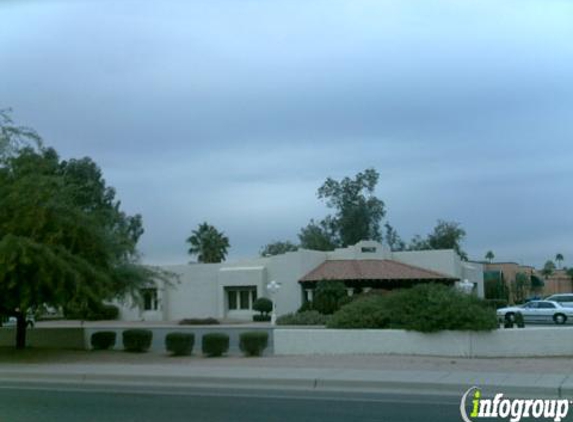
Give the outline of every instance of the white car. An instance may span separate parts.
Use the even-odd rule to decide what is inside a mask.
[[[545,298],[543,299],[560,303],[563,306],[569,307],[573,307],[573,293],[562,293],[560,294],[555,294]]]
[[[543,300],[535,300],[522,305],[497,309],[497,315],[500,320],[515,320],[515,316],[518,312],[522,314],[525,322],[553,322],[556,324],[566,324],[569,320],[573,321],[573,307],[566,307],[555,301]]]

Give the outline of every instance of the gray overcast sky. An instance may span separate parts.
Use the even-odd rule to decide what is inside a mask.
[[[116,187],[126,212],[143,214],[146,232],[141,243],[145,263],[187,263],[185,237],[205,219],[226,232],[231,242],[230,259],[254,256],[262,245],[274,239],[296,240],[297,231],[312,218],[322,218],[327,211],[316,198],[316,189],[328,175],[338,179],[372,166],[382,174],[377,193],[387,204],[389,219],[405,239],[429,232],[439,218],[461,222],[468,234],[464,248],[477,260],[491,248],[499,259],[539,265],[560,251],[573,266],[573,195],[573,2],[567,0],[335,1],[244,1],[240,0],[178,1],[3,1],[0,5],[0,108],[13,107],[16,122],[32,126],[64,157],[92,156],[101,167],[109,184]]]

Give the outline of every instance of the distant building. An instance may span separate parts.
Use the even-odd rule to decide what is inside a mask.
[[[120,318],[124,320],[144,320],[167,321],[189,318],[250,319],[254,313],[252,306],[257,297],[270,297],[267,286],[273,280],[281,285],[276,297],[277,311],[279,315],[296,311],[304,302],[312,299],[317,282],[321,280],[338,280],[344,282],[349,295],[371,289],[389,290],[412,286],[416,284],[432,282],[454,285],[458,281],[466,280],[473,283],[475,294],[484,297],[483,268],[481,264],[463,262],[454,250],[437,250],[392,252],[387,247],[372,241],[361,241],[356,245],[327,252],[302,249],[275,256],[259,258],[231,263],[205,264],[194,264],[162,267],[180,276],[178,281],[169,286],[161,283],[142,289],[142,303],[121,305]]]

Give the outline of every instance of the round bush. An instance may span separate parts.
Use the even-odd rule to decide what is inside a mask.
[[[123,331],[122,336],[123,344],[125,351],[132,352],[146,352],[150,348],[153,334],[151,330],[141,329],[132,329]]]
[[[348,299],[346,299],[348,296],[346,287],[344,283],[340,281],[323,280],[318,282],[314,295],[313,304],[313,308],[322,314],[329,315],[337,311]]]
[[[268,333],[263,331],[254,331],[250,332],[240,333],[240,344],[239,342],[240,350],[247,356],[261,356],[263,352],[268,345]]]
[[[253,310],[260,312],[262,314],[267,314],[271,312],[273,308],[273,304],[271,300],[267,298],[263,297],[256,299],[254,303],[253,304]]]
[[[167,334],[165,338],[165,344],[166,350],[170,352],[174,356],[182,356],[191,355],[194,344],[194,334],[190,333],[178,332],[173,332]]]
[[[229,335],[222,333],[208,333],[202,336],[202,352],[207,356],[212,357],[216,357],[221,356],[227,352],[229,348]]]
[[[91,345],[94,350],[106,350],[111,348],[115,346],[116,340],[116,333],[112,331],[102,331],[100,332],[96,332],[91,335]]]

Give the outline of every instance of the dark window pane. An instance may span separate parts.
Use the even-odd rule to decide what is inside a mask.
[[[232,290],[231,290],[227,292],[228,296],[228,306],[229,310],[236,310],[237,308],[237,292]]]
[[[240,293],[240,309],[249,309],[249,297],[250,293],[249,290],[242,290],[238,293]]]

